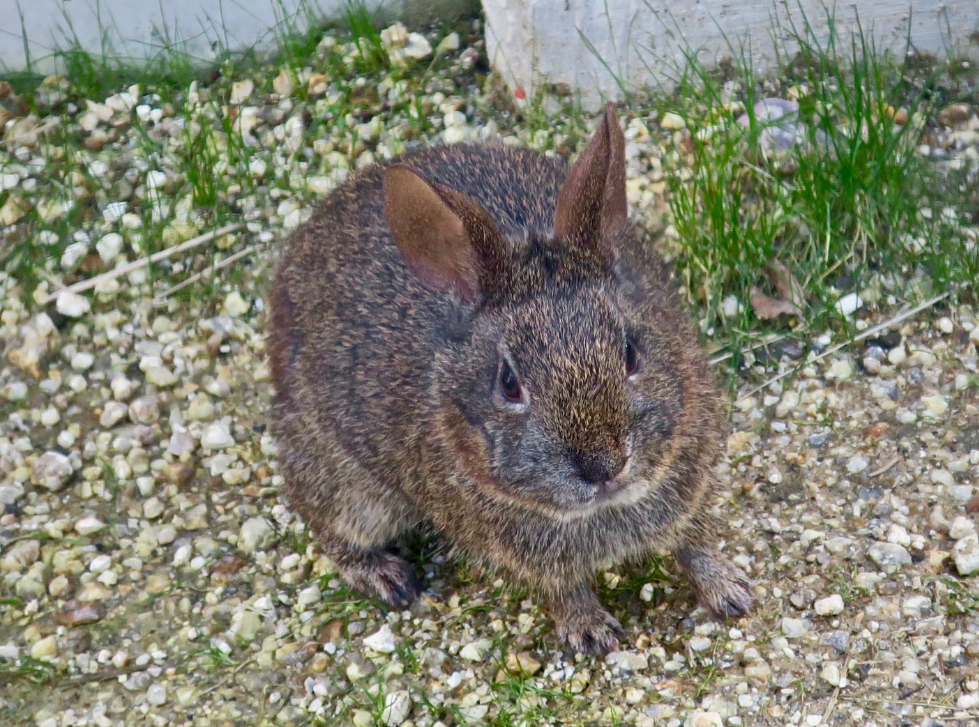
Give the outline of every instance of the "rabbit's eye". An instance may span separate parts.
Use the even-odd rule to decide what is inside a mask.
[[[511,402],[522,402],[522,393],[520,384],[515,374],[509,364],[504,362],[501,369],[500,380],[500,386],[503,393],[507,400]]]
[[[627,375],[632,376],[638,371],[639,364],[638,353],[635,346],[632,341],[627,339],[625,354]]]

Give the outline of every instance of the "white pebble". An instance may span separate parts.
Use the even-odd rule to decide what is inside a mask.
[[[959,540],[956,544],[953,551],[953,558],[956,568],[960,575],[965,576],[969,576],[979,573],[979,538],[974,535],[970,535]]]
[[[82,316],[89,312],[91,308],[88,298],[66,289],[61,291],[56,298],[56,309],[61,314],[73,318],[77,318]]]
[[[839,312],[844,315],[850,315],[857,311],[863,304],[862,298],[856,293],[850,293],[840,298],[836,303],[836,307]]]
[[[825,665],[821,671],[820,676],[823,680],[832,686],[837,687],[841,686],[842,678],[841,670],[837,664],[833,662],[830,662]]]
[[[156,706],[160,706],[166,703],[167,699],[167,694],[165,686],[161,684],[152,684],[147,691],[147,700],[149,704]]]
[[[223,310],[229,315],[235,317],[240,317],[247,313],[250,309],[250,305],[241,295],[238,291],[234,291],[225,298],[223,305]]]
[[[781,630],[783,635],[789,638],[797,638],[805,635],[808,631],[809,625],[807,621],[803,619],[787,618],[783,618],[781,622]]]
[[[482,662],[492,647],[492,642],[486,639],[481,639],[466,644],[459,652],[460,657],[468,661],[477,662]]]
[[[211,424],[206,427],[201,437],[201,445],[204,449],[213,450],[225,449],[234,445],[235,441],[229,430],[230,421],[226,420],[222,420]]]
[[[958,516],[953,521],[949,529],[949,536],[954,540],[960,540],[967,537],[976,535],[976,526],[970,519],[963,516]]]
[[[74,529],[80,535],[88,535],[102,530],[106,525],[100,520],[94,517],[87,517],[76,521]]]
[[[660,124],[663,129],[670,130],[679,130],[686,127],[685,119],[673,112],[666,112],[662,118]]]
[[[921,401],[925,406],[929,414],[936,418],[944,416],[948,410],[948,405],[944,396],[936,394],[931,396],[922,398]]]
[[[115,258],[119,255],[122,250],[124,243],[123,237],[120,234],[112,232],[102,237],[96,244],[96,249],[102,262],[107,265],[111,264]]]
[[[898,524],[894,523],[889,528],[887,536],[888,542],[894,544],[905,547],[909,546],[911,543],[911,538],[906,528]]]
[[[128,415],[129,407],[125,404],[118,401],[107,402],[99,419],[100,426],[105,429],[110,429],[124,419]]]
[[[245,521],[240,530],[238,540],[238,547],[245,552],[253,552],[264,549],[270,545],[274,536],[274,532],[265,519],[261,517],[254,517]]]
[[[111,567],[111,557],[106,554],[100,554],[92,560],[89,566],[89,570],[93,573],[101,573],[107,570]]]
[[[44,487],[51,491],[58,491],[64,487],[73,471],[71,464],[67,457],[57,452],[50,451],[44,453],[35,460],[32,466],[31,479],[34,484]]]
[[[393,653],[396,649],[396,645],[394,637],[389,625],[385,624],[376,632],[364,638],[363,642],[366,647],[378,653]]]
[[[76,352],[71,359],[71,367],[77,371],[84,371],[90,369],[94,362],[94,358],[93,354],[86,352]]]
[[[843,612],[845,605],[842,597],[838,594],[833,595],[817,600],[814,605],[815,611],[818,615],[824,616],[837,615]]]
[[[389,693],[385,696],[384,703],[384,707],[381,716],[381,721],[388,727],[395,727],[404,723],[407,719],[411,711],[412,705],[408,691],[401,690]]]

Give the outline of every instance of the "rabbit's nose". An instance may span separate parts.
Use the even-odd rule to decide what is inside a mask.
[[[581,477],[589,483],[601,486],[606,486],[625,468],[626,458],[624,454],[603,452],[580,454],[576,457],[576,466]]]

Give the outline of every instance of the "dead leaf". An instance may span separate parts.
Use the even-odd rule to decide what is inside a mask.
[[[761,319],[775,319],[782,315],[788,315],[801,316],[801,311],[797,306],[790,302],[773,298],[762,293],[758,287],[752,287],[750,302],[754,311],[756,316]]]
[[[777,290],[783,300],[793,304],[800,310],[805,303],[805,292],[803,287],[783,263],[774,258],[767,267],[766,271]]]

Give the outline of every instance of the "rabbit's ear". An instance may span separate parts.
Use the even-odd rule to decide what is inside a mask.
[[[601,124],[584,151],[572,166],[559,196],[554,219],[554,237],[570,238],[579,244],[598,245],[603,233],[608,234],[615,231],[627,218],[627,207],[625,178],[624,137],[615,114],[613,105],[609,102]]]
[[[437,289],[452,293],[467,301],[474,301],[501,279],[506,243],[489,216],[472,198],[443,186],[427,182],[405,166],[393,165],[386,170],[384,186],[386,217],[399,250],[411,269],[423,280]]]

